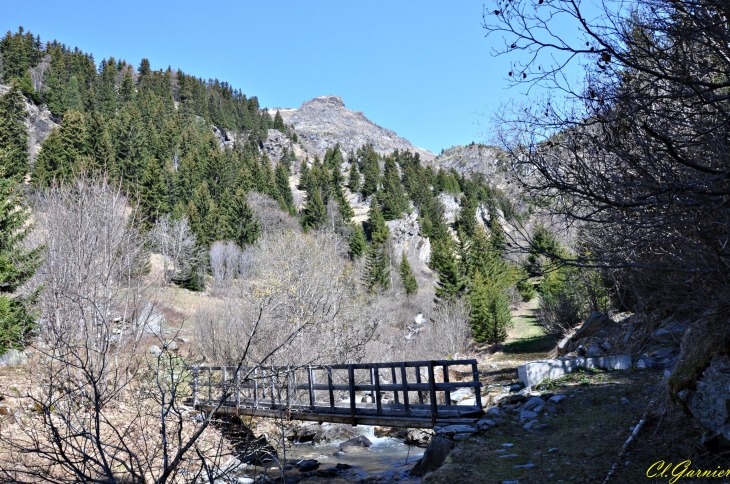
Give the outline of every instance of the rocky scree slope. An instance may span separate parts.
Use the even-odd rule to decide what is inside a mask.
[[[429,161],[434,159],[435,155],[429,151],[414,146],[407,140],[398,136],[395,132],[382,127],[369,120],[363,113],[347,109],[342,99],[336,96],[322,96],[303,103],[301,107],[295,109],[283,108],[274,108],[269,112],[273,114],[278,110],[285,123],[293,125],[303,147],[311,154],[323,157],[328,148],[333,148],[338,142],[345,153],[370,143],[379,154],[389,154],[395,149],[408,151],[419,154],[422,160]]]

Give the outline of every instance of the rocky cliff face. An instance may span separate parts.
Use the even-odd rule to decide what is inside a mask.
[[[25,124],[28,129],[28,145],[31,165],[33,163],[40,149],[41,144],[58,124],[53,121],[52,115],[45,105],[39,107],[32,103],[26,102],[26,110],[29,114]],[[4,85],[0,85],[0,96],[3,96],[6,92],[10,90],[10,86]]]
[[[419,154],[422,160],[427,161],[433,160],[435,155],[427,150],[413,146],[408,140],[400,137],[394,132],[372,122],[361,112],[357,112],[347,109],[341,98],[334,96],[321,96],[306,102],[296,109],[274,108],[269,112],[273,115],[278,109],[285,123],[294,125],[302,146],[312,155],[323,157],[327,149],[339,143],[344,153],[354,150],[368,143],[372,144],[379,154],[388,154],[396,149],[409,151]]]
[[[466,146],[455,146],[444,151],[431,162],[432,165],[447,170],[453,168],[458,172],[466,175],[478,173],[484,174],[488,178],[501,177],[504,167],[507,162],[507,157],[505,152],[497,147],[478,144],[473,144]]]

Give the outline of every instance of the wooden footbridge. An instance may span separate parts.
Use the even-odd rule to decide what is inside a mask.
[[[476,360],[450,360],[446,361],[423,361],[295,367],[240,367],[197,366],[193,368],[193,389],[192,402],[194,407],[207,413],[214,412],[250,416],[325,422],[419,428],[431,428],[438,424],[473,424],[483,414]],[[474,400],[466,399],[467,404],[452,404],[451,394],[464,388],[474,395]],[[457,375],[466,376],[467,381],[453,381]]]

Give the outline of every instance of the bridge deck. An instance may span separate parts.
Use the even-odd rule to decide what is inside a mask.
[[[473,423],[483,414],[476,360],[456,360],[452,361],[425,361],[321,366],[293,367],[197,367],[193,369],[193,405],[206,412],[231,413],[242,415],[337,423],[428,428],[440,423]],[[465,389],[475,397],[466,404],[452,404],[451,394],[458,391],[463,395]],[[471,381],[451,381],[450,372],[466,367]]]

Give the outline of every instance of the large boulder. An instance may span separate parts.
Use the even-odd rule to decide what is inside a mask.
[[[730,448],[730,358],[726,355],[719,356],[715,355],[712,359],[709,367],[705,369],[701,376],[697,381],[695,390],[686,389],[679,392],[678,397],[684,402],[687,409],[691,414],[705,430],[704,442],[712,446],[718,445],[723,448]]]
[[[314,444],[321,443],[329,443],[339,441],[345,441],[357,437],[358,435],[349,425],[339,424],[332,424],[324,423],[314,437],[313,440]]]
[[[607,314],[603,312],[593,311],[587,318],[575,334],[573,335],[572,340],[576,341],[583,338],[589,337],[600,331],[610,321]]]
[[[20,366],[28,364],[28,356],[23,352],[17,351],[19,350],[10,349],[0,357],[0,367],[5,366]]]
[[[412,476],[420,477],[431,471],[438,469],[443,463],[454,445],[452,441],[442,437],[435,436],[421,458],[410,472]]]

